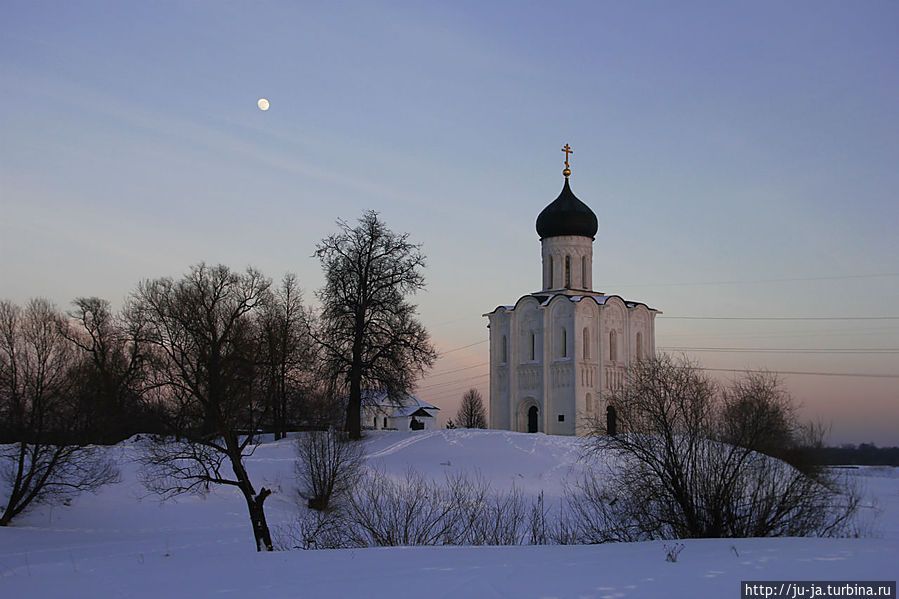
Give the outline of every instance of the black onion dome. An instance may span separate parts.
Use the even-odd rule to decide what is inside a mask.
[[[563,188],[559,196],[540,213],[536,221],[536,230],[541,239],[550,237],[575,235],[594,238],[598,229],[598,221],[594,212],[574,195],[570,188],[567,176]]]

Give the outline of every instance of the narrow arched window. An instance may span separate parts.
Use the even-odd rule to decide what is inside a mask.
[[[567,330],[563,327],[560,331],[560,349],[559,353],[560,357],[565,358],[567,357]]]
[[[553,289],[553,259],[551,255],[547,257],[547,265],[546,282],[545,289]]]
[[[590,393],[586,394],[585,402],[586,412],[591,415],[593,414],[593,407],[594,409],[592,397]]]
[[[590,346],[589,329],[585,327],[583,330],[583,357],[585,360],[590,358]]]
[[[587,267],[587,261],[586,256],[582,256],[581,263],[581,288],[586,290],[590,288],[588,286]]]
[[[566,255],[565,258],[565,271],[564,275],[565,285],[566,288],[571,288],[571,279],[570,260],[570,256]]]
[[[642,332],[637,332],[636,337],[636,358],[639,362],[643,357],[643,343]]]
[[[617,361],[617,347],[616,330],[611,330],[609,336],[609,356],[611,361]]]
[[[530,334],[530,345],[529,358],[531,361],[535,360],[536,350],[536,339],[535,335],[532,331]]]
[[[501,362],[503,363],[507,362],[507,337],[503,334],[501,345]]]

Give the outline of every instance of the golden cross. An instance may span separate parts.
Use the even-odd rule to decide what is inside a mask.
[[[565,143],[567,144],[562,148],[562,151],[566,154],[565,163],[565,168],[569,170],[569,154],[573,154],[573,150],[570,148],[569,144]]]

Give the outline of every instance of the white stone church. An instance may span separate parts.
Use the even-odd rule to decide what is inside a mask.
[[[636,360],[655,355],[654,320],[659,311],[643,304],[593,290],[593,243],[599,226],[594,212],[574,195],[569,184],[570,171],[567,156],[571,149],[566,144],[566,164],[564,185],[558,197],[539,214],[535,225],[542,247],[542,290],[520,297],[514,305],[500,306],[488,314],[490,366],[489,423],[492,429],[565,435],[584,434],[589,421],[597,417],[614,419],[614,407],[608,404],[609,391],[623,384],[627,367]]]

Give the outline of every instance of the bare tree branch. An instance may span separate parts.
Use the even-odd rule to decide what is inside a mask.
[[[792,441],[791,402],[774,377],[752,372],[722,391],[693,364],[664,356],[639,362],[630,370],[626,386],[616,391],[610,400],[617,410],[619,435],[610,436],[598,425],[594,449],[597,455],[613,455],[616,459],[608,465],[608,485],[589,479],[580,486],[581,496],[572,503],[581,519],[595,526],[586,536],[600,540],[635,540],[665,538],[783,536],[838,534],[855,513],[859,497],[822,474],[812,476],[773,456]]]
[[[10,302],[0,301],[0,443],[6,443],[0,450],[0,474],[9,490],[0,519],[0,526],[6,526],[13,518],[33,505],[44,503],[64,503],[84,491],[95,491],[101,486],[118,480],[118,471],[110,460],[95,448],[84,445],[85,421],[72,392],[76,346],[69,342],[68,323],[47,300],[36,299],[29,302],[24,310]]]
[[[258,311],[270,298],[270,282],[257,271],[249,269],[243,274],[234,273],[222,265],[211,267],[201,263],[193,268],[178,282],[167,278],[142,282],[132,297],[128,309],[129,320],[143,331],[143,338],[156,352],[152,373],[159,388],[167,392],[163,398],[166,422],[175,439],[161,438],[148,445],[142,458],[145,485],[165,498],[184,493],[206,493],[212,484],[236,486],[247,503],[257,550],[272,550],[271,536],[265,518],[263,503],[270,493],[268,489],[255,490],[243,461],[255,447],[255,427],[263,418],[267,405],[257,394],[257,355],[261,338]]]

